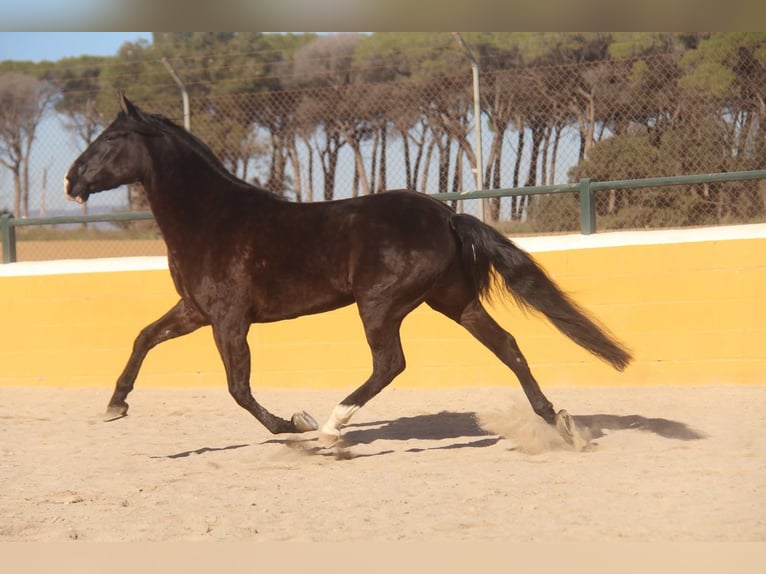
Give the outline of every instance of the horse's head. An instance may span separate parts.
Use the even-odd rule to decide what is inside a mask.
[[[66,175],[64,183],[67,198],[83,204],[91,194],[140,181],[146,170],[149,159],[143,140],[148,134],[146,124],[143,120],[143,113],[120,93],[120,103],[121,109],[116,118],[87,148],[73,163]]]

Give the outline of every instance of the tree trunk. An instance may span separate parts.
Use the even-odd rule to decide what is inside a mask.
[[[13,175],[14,189],[14,218],[21,218],[22,216],[21,210],[22,194],[22,188],[21,179],[20,168],[18,165],[13,167],[12,171]]]
[[[502,172],[502,158],[504,135],[507,128],[507,123],[501,125],[497,123],[494,127],[494,134],[490,150],[490,155],[488,159],[486,174],[484,180],[491,188],[496,189],[500,188],[502,184],[501,174]],[[497,222],[500,218],[501,204],[502,197],[488,198],[489,214],[490,222]]]
[[[280,137],[272,135],[272,156],[269,174],[269,177],[266,188],[280,197],[284,196],[285,190],[285,178],[286,160],[284,151]]]
[[[425,168],[422,175],[420,190],[426,193],[427,189],[427,184],[430,170],[429,169],[433,150],[436,145],[435,140],[430,140],[426,152],[424,164]],[[417,177],[420,167],[422,156],[422,147],[420,147],[416,163],[416,172],[415,177]]]
[[[520,171],[523,152],[525,144],[525,128],[519,118],[517,123],[518,129],[518,139],[516,159],[514,165],[512,187],[519,187],[520,177]]]
[[[358,186],[360,189],[362,195],[370,195],[370,187],[366,172],[363,158],[359,141],[354,139],[350,141],[348,140],[353,152],[355,160],[355,168],[356,176],[358,179]]]
[[[438,193],[446,193],[449,188],[449,180],[448,182],[450,160],[451,144],[451,140],[447,139],[446,145],[439,146],[439,166],[438,170],[439,174],[438,187]]]
[[[324,199],[327,201],[334,199],[334,191],[337,169],[339,151],[343,143],[340,134],[335,134],[329,136],[326,148],[323,152],[324,190]]]
[[[303,202],[303,180],[302,176],[301,163],[298,157],[297,144],[295,137],[291,138],[288,150],[288,158],[292,167],[293,171],[295,198],[297,202]]]
[[[338,153],[336,149],[327,150],[327,159],[326,168],[324,168],[324,199],[328,201],[332,200],[334,196],[335,174],[336,174]]]
[[[561,125],[555,125],[555,131],[553,141],[553,145],[551,154],[551,158],[549,172],[548,181],[551,185],[555,184],[556,178],[557,156],[561,133]]]
[[[371,165],[369,178],[370,186],[370,193],[372,194],[376,193],[376,187],[378,183],[376,178],[377,174],[378,151],[380,143],[380,134],[378,130],[375,130],[375,134],[373,140],[373,147],[371,157]]]
[[[401,135],[402,139],[404,157],[405,167],[405,185],[407,190],[415,190],[415,181],[413,171],[413,167],[411,162],[409,142],[409,136],[407,132],[401,129],[399,131]]]
[[[377,190],[379,191],[383,191],[387,189],[387,123],[384,121],[381,126],[380,131],[380,159]]]
[[[462,157],[464,154],[464,152],[459,146],[456,155],[456,159],[455,168],[453,176],[453,180],[452,189],[453,192],[461,192],[463,183],[462,172]]]
[[[29,217],[29,146],[27,146],[27,153],[23,164],[22,191],[22,206],[21,204],[22,211],[22,215],[25,219]]]

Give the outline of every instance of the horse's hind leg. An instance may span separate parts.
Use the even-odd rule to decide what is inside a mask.
[[[182,299],[162,317],[144,328],[135,339],[131,355],[123,371],[117,381],[115,389],[107,408],[107,416],[112,417],[124,416],[128,412],[127,396],[132,390],[140,368],[148,352],[159,343],[190,333],[207,323],[201,315],[188,307]]]
[[[331,447],[339,440],[341,427],[348,423],[352,415],[390,383],[405,367],[405,360],[401,345],[399,330],[402,318],[384,315],[379,308],[366,312],[360,304],[360,311],[364,325],[368,343],[372,353],[373,371],[367,381],[339,403],[321,429],[319,439],[321,446]]]
[[[451,313],[432,304],[434,308],[441,311],[457,321],[489,349],[514,372],[535,413],[555,427],[565,440],[579,449],[588,448],[587,440],[581,436],[571,416],[564,410],[556,412],[552,404],[545,396],[531,372],[527,362],[513,336],[502,328],[487,312],[479,300],[472,300],[459,314]]]
[[[308,413],[302,412],[294,414],[289,421],[274,415],[256,401],[252,394],[250,386],[251,355],[247,339],[249,324],[239,317],[223,320],[213,325],[213,332],[216,344],[224,364],[229,392],[238,404],[249,412],[273,434],[304,432],[317,429],[317,424]]]
[[[546,398],[532,374],[525,358],[521,352],[514,337],[497,324],[477,299],[471,303],[464,309],[459,318],[459,323],[488,348],[505,364],[512,370],[518,379],[534,411],[550,424],[555,424],[555,413],[552,403]]]

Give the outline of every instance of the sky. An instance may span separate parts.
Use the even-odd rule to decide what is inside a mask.
[[[55,61],[65,57],[75,57],[83,55],[106,56],[112,56],[116,54],[123,43],[136,41],[143,38],[151,42],[151,33],[147,32],[0,32],[0,60]]]

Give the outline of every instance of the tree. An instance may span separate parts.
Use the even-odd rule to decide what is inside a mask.
[[[704,160],[710,167],[718,165],[725,171],[760,169],[766,164],[766,99],[763,88],[766,77],[766,32],[739,32],[735,33],[714,33],[700,39],[695,49],[684,53],[680,63],[684,73],[678,82],[684,96],[684,106],[679,119],[688,130],[714,140],[717,153]],[[766,209],[766,194],[755,181],[704,187],[701,192],[706,199],[715,205],[719,220],[730,218],[740,220],[762,214]],[[694,115],[705,120],[692,119]]]
[[[318,37],[295,52],[294,67],[296,87],[306,88],[311,87],[315,89],[313,97],[303,98],[298,108],[301,118],[316,118],[319,130],[309,130],[314,132],[313,142],[321,161],[324,177],[324,189],[323,196],[325,200],[333,200],[339,154],[343,145],[350,144],[354,151],[358,176],[359,155],[359,138],[363,137],[364,131],[357,123],[358,117],[353,108],[353,104],[344,100],[348,92],[347,87],[353,82],[353,71],[352,66],[354,49],[358,40],[358,34],[338,34]]]
[[[107,117],[99,110],[96,100],[101,88],[100,77],[107,58],[85,56],[77,58],[66,58],[60,61],[60,65],[50,75],[50,79],[60,90],[61,96],[56,103],[55,111],[63,116],[65,127],[75,134],[84,146],[89,145],[108,122]]]
[[[57,93],[51,84],[30,74],[19,72],[10,72],[0,75],[0,163],[12,172],[14,184],[14,217],[28,217],[29,209],[29,160],[37,128],[49,105]]]
[[[108,118],[98,109],[97,98],[101,88],[100,77],[107,58],[101,57],[82,56],[78,58],[66,58],[60,61],[58,66],[47,76],[57,87],[61,95],[55,105],[56,112],[61,116],[64,127],[74,134],[83,149],[92,143],[108,122]],[[88,212],[88,202],[82,204],[81,209],[85,216]],[[83,223],[83,228],[88,225]]]

